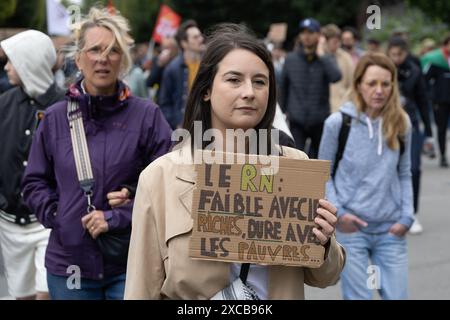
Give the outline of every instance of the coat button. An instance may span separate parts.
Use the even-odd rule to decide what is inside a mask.
[[[103,277],[104,277],[102,273],[99,274],[99,279],[103,279]]]
[[[28,164],[28,162],[27,161],[23,161],[23,165],[25,168]]]
[[[20,224],[24,225],[26,222],[25,218],[20,218]]]
[[[31,132],[28,128],[26,131],[25,129],[25,135],[28,136],[32,133]]]
[[[34,100],[30,100],[30,104],[33,105],[35,104]]]

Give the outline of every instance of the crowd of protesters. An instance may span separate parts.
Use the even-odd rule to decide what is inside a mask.
[[[383,273],[380,294],[383,299],[407,299],[408,268],[406,234],[419,234],[424,230],[418,219],[422,154],[436,158],[435,141],[439,147],[439,166],[447,169],[446,138],[450,114],[450,36],[446,36],[440,48],[432,39],[424,39],[420,58],[412,55],[407,33],[394,33],[385,46],[376,39],[368,39],[365,52],[360,46],[357,30],[351,27],[340,28],[333,24],[323,26],[314,18],[303,19],[298,24],[294,49],[287,54],[280,43],[268,47],[244,27],[232,24],[218,26],[213,34],[206,39],[196,21],[188,20],[181,24],[175,36],[163,39],[160,47],[149,55],[146,46],[134,46],[127,21],[118,13],[113,16],[106,10],[93,8],[80,25],[73,42],[58,53],[48,36],[35,30],[25,31],[1,42],[0,103],[0,134],[5,141],[0,159],[0,243],[10,295],[18,299],[161,299],[209,299],[239,278],[254,295],[262,299],[304,299],[303,283],[323,287],[336,283],[340,276],[344,299],[371,299],[371,291],[366,284],[366,270],[370,262],[378,266]],[[183,128],[193,134],[194,121],[201,121],[204,129],[280,129],[279,154],[293,159],[322,159],[331,161],[331,177],[326,186],[327,201],[321,200],[314,234],[326,250],[323,266],[317,269],[196,261],[189,258],[187,249],[192,227],[190,214],[181,199],[195,182],[193,167],[178,167],[171,139],[172,130]],[[108,260],[102,253],[96,240],[105,234],[126,230],[131,233],[129,263]],[[67,269],[74,265],[81,269],[81,289],[69,289]],[[437,135],[433,136],[432,117],[437,125]],[[189,141],[182,148],[193,148]],[[246,108],[233,107],[242,102]]]

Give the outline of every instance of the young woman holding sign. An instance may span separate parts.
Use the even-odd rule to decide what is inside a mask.
[[[188,142],[181,145],[180,149],[163,156],[146,168],[141,174],[133,210],[133,226],[128,263],[125,299],[209,299],[235,281],[239,276],[240,264],[192,259],[189,255],[189,242],[193,227],[193,220],[191,216],[192,197],[196,182],[194,166],[192,162],[192,148],[206,148]],[[270,131],[275,112],[276,103],[275,76],[270,54],[246,29],[237,25],[222,25],[212,34],[189,97],[185,114],[184,127],[194,137],[194,121],[201,121],[203,132],[211,128],[219,130],[225,136],[225,129],[265,129]],[[335,240],[336,208],[326,200],[320,200],[321,208],[317,209],[316,227],[313,232],[326,249],[323,266],[316,269],[296,267],[250,265],[246,284],[262,299],[304,299],[304,283],[313,286],[324,287],[336,283],[344,264],[344,250]],[[293,159],[307,159],[306,155],[298,150],[287,148],[276,148],[278,153]]]

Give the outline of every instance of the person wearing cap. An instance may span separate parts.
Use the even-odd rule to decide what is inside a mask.
[[[287,113],[290,124],[290,128],[295,140],[297,148],[303,150],[307,139],[311,139],[311,142],[308,154],[310,158],[317,158],[318,151],[324,122],[330,113],[330,105],[329,101],[330,91],[330,84],[341,80],[341,75],[336,60],[332,55],[321,52],[318,48],[321,27],[319,22],[311,18],[300,21],[298,38],[300,44],[297,49],[287,55],[281,78],[279,99],[282,110]]]
[[[41,119],[44,110],[49,106],[62,99],[64,94],[56,85],[52,69],[56,62],[56,51],[50,38],[41,32],[34,30],[30,30],[18,34],[3,41],[0,44],[8,59],[4,69],[7,73],[9,82],[16,87],[9,90],[0,96],[0,135],[2,139],[2,151],[0,155],[0,241],[6,271],[9,294],[18,299],[48,299],[48,292],[44,262],[44,258],[49,236],[49,230],[44,228],[37,220],[35,216],[24,203],[21,191],[21,182],[27,163],[33,135]]]

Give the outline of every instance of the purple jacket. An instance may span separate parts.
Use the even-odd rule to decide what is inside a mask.
[[[46,254],[46,268],[52,275],[71,276],[67,269],[72,265],[80,266],[82,278],[102,279],[106,276],[124,273],[126,268],[104,262],[96,243],[82,226],[81,219],[87,212],[87,201],[78,182],[67,115],[67,100],[56,104],[48,109],[34,137],[28,163],[23,180],[23,192],[25,202],[45,227],[52,229]],[[93,199],[93,203],[97,210],[103,210],[110,230],[123,229],[131,225],[132,203],[113,209],[108,205],[107,193],[120,190],[122,185],[136,185],[141,171],[152,161],[168,152],[171,146],[171,130],[159,108],[149,101],[130,96],[126,87],[120,82],[118,92],[115,96],[104,97],[82,94],[79,84],[70,88],[67,95],[78,100],[82,112],[95,183]]]

